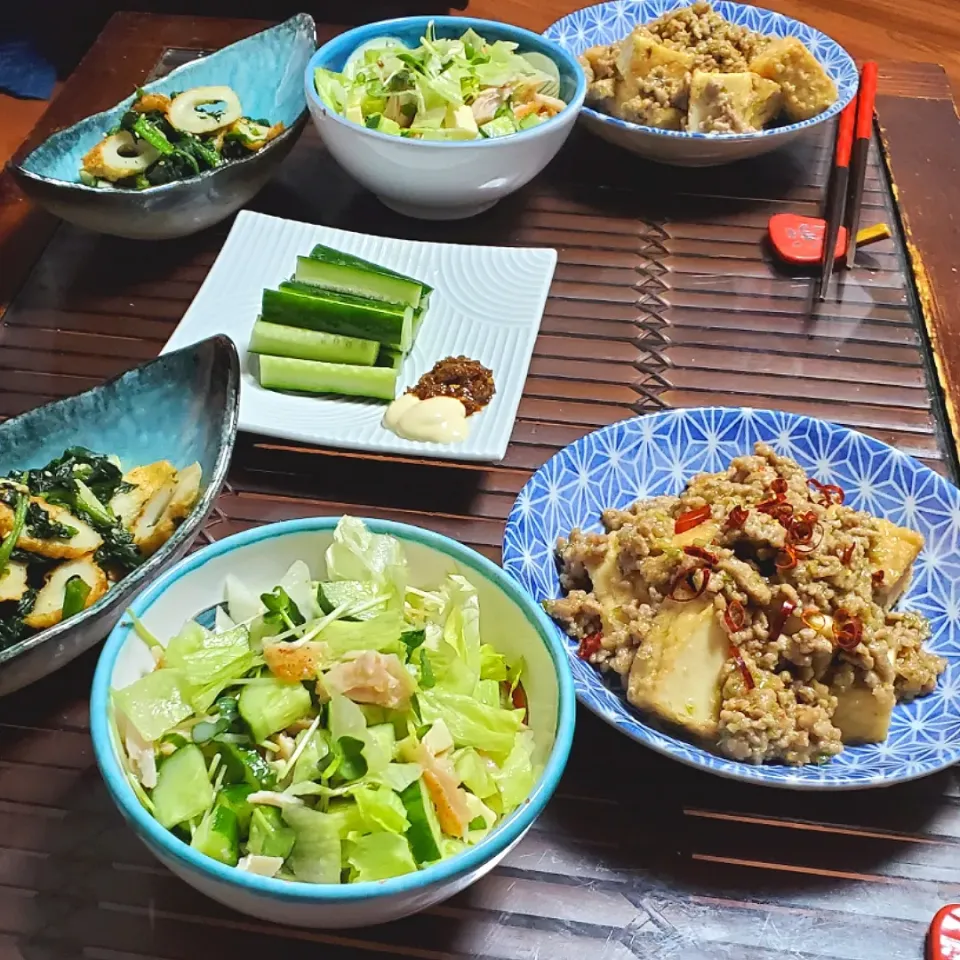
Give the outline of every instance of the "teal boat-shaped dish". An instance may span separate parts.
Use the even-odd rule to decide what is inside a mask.
[[[307,14],[300,14],[280,24],[182,66],[143,87],[145,91],[169,94],[200,86],[229,86],[238,94],[245,116],[283,123],[285,130],[255,153],[191,177],[141,190],[113,189],[84,185],[79,178],[81,160],[127,112],[137,95],[133,92],[111,109],[88,117],[54,134],[9,168],[22,190],[34,201],[62,219],[93,231],[136,239],[161,239],[189,235],[221,221],[245,204],[266,184],[296,142],[307,116],[302,76],[316,45],[314,20]]]

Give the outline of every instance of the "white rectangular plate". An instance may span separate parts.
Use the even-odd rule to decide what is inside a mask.
[[[243,370],[239,422],[242,430],[319,445],[370,451],[477,461],[501,460],[507,449],[557,259],[553,249],[507,248],[419,242],[375,237],[243,211],[238,216],[217,259],[163,352],[174,350],[222,332],[232,338],[240,351]],[[265,287],[275,287],[294,272],[297,255],[306,255],[319,242],[420,279],[434,287],[426,318],[398,379],[398,394],[413,384],[440,359],[463,354],[492,369],[497,393],[487,408],[471,418],[471,432],[466,441],[450,445],[403,440],[380,425],[386,404],[367,400],[279,393],[262,389],[254,375],[255,358],[248,354],[249,339]]]

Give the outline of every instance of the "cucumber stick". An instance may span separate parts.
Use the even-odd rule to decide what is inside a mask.
[[[328,292],[317,287],[293,281],[281,283],[278,290],[264,289],[262,299],[261,319],[272,324],[294,326],[339,335],[375,341],[407,351],[412,343],[413,308],[399,304],[388,304],[347,294]]]
[[[254,326],[249,349],[252,353],[336,363],[371,365],[377,360],[380,344],[375,341],[337,335],[299,327],[285,326],[258,320]]]
[[[393,400],[396,392],[397,370],[389,367],[360,366],[272,356],[261,356],[259,360],[259,382],[264,388],[323,394],[327,393],[366,397],[384,400]]]
[[[298,256],[295,281],[315,285],[326,290],[335,291],[392,303],[401,303],[416,309],[420,303],[424,287],[419,282],[374,271],[359,266],[316,259]]]
[[[318,243],[311,252],[310,258],[327,262],[345,265],[419,284],[422,288],[422,295],[428,294],[433,288],[427,284],[417,279],[392,270],[383,266],[361,258],[326,246]]]
[[[394,370],[399,370],[402,365],[405,355],[403,352],[394,348],[381,345],[380,349],[375,362],[376,366],[390,368]]]
[[[399,794],[409,820],[409,827],[405,834],[416,862],[420,865],[441,859],[441,850],[442,834],[435,808],[427,790],[422,776]]]

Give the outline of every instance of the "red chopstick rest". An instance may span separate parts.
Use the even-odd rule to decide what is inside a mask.
[[[768,235],[777,255],[786,262],[802,265],[815,265],[822,261],[826,223],[822,218],[804,217],[796,214],[782,213],[771,217],[768,224]],[[847,230],[842,225],[838,232],[834,258],[843,258],[847,248]]]
[[[948,904],[939,910],[932,921],[928,935],[927,950],[927,960],[960,960],[960,904]]]

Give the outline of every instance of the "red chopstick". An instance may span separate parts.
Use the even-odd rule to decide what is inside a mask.
[[[827,223],[821,260],[821,276],[818,299],[824,302],[834,265],[836,245],[840,227],[843,221],[846,202],[849,177],[849,169],[854,132],[857,105],[855,97],[841,112],[837,128],[836,147],[830,187],[830,192],[826,219]]]
[[[878,69],[876,62],[868,61],[863,65],[858,91],[856,124],[850,171],[850,190],[845,223],[849,237],[855,237],[858,229],[868,158],[870,141],[872,136]],[[847,268],[853,268],[856,252],[856,243],[849,243],[846,254],[845,264]]]

